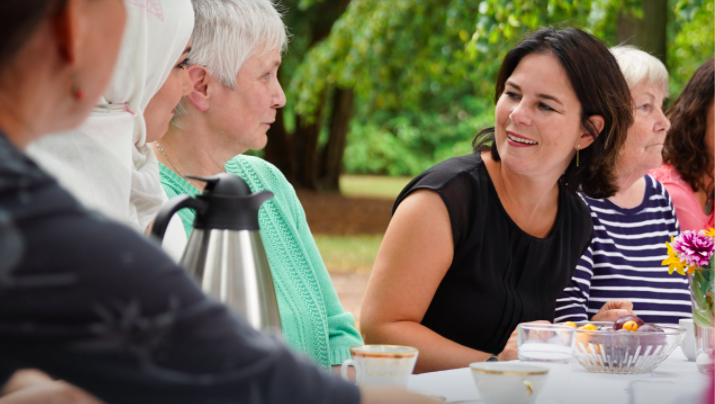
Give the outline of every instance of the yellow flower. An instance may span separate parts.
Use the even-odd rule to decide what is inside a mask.
[[[668,265],[669,274],[672,274],[675,269],[679,274],[684,275],[686,274],[684,268],[686,265],[679,259],[677,254],[674,250],[670,242],[666,242],[668,253],[668,258],[663,261],[661,265]],[[671,236],[671,242],[673,241],[674,237]],[[692,271],[692,268],[688,268],[689,272]]]
[[[710,237],[715,238],[715,228],[711,228],[707,231],[703,230],[704,234]]]

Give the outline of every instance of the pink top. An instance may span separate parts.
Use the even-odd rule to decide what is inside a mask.
[[[703,212],[694,192],[688,183],[683,180],[677,170],[669,164],[664,163],[656,169],[652,170],[648,173],[664,185],[671,198],[675,208],[681,231],[688,230],[698,231],[715,227],[714,221],[715,217],[712,212],[708,216]]]

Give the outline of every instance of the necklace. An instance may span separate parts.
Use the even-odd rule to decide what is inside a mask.
[[[158,141],[155,141],[154,143],[159,151],[164,157],[171,167],[173,171],[183,178],[184,177],[185,177],[174,165],[165,153],[163,148],[159,145]]]

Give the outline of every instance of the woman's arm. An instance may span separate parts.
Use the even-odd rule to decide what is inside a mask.
[[[590,320],[587,312],[590,295],[591,279],[593,272],[593,256],[591,247],[589,246],[585,253],[579,259],[574,274],[567,287],[561,293],[556,301],[555,318],[554,322],[558,322],[573,321],[573,322]]]
[[[450,218],[445,204],[435,191],[419,190],[414,192],[399,205],[391,221],[377,256],[363,302],[361,318],[361,330],[366,342],[370,344],[391,344],[412,346],[420,350],[415,372],[418,373],[464,367],[473,362],[486,360],[491,354],[469,348],[445,338],[420,324],[441,282],[452,263],[454,248]]]

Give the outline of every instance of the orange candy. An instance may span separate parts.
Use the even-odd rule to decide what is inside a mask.
[[[623,329],[634,332],[638,330],[638,324],[634,321],[626,321],[628,322],[624,323],[622,329]]]
[[[580,329],[587,330],[591,330],[596,331],[597,329],[598,328],[594,325],[589,323],[589,324],[584,325],[578,328]]]
[[[567,326],[575,328],[577,328],[577,326],[574,322],[568,321],[564,323],[563,322],[563,326]]]

